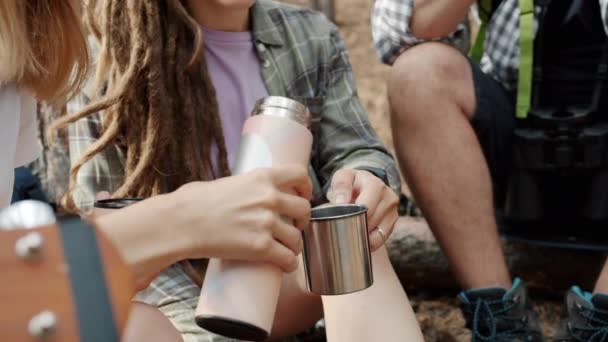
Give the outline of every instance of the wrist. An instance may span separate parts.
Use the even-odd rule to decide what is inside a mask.
[[[390,185],[387,172],[383,169],[375,167],[363,166],[359,167],[356,167],[355,170],[366,171],[382,181],[385,185],[390,187]]]
[[[157,221],[155,231],[159,236],[168,241],[172,241],[171,254],[175,262],[187,259],[192,257],[195,243],[192,236],[186,233],[184,228],[191,227],[192,223],[192,219],[188,213],[187,206],[190,205],[179,190],[174,192],[157,196],[153,199],[158,203],[155,203]]]
[[[116,210],[106,215],[100,216],[95,220],[99,228],[103,230],[121,254],[124,260],[132,269],[138,284],[145,282],[152,276],[174,263],[183,259],[187,248],[185,240],[180,238],[173,234],[177,221],[174,217],[173,200],[165,195],[160,195],[125,208]]]

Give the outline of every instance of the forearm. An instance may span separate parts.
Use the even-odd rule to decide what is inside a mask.
[[[330,74],[335,74],[329,85],[320,123],[317,128],[318,134],[316,144],[322,144],[315,148],[316,153],[313,159],[313,166],[317,172],[326,192],[329,187],[329,183],[335,173],[342,169],[356,169],[377,168],[386,173],[390,185],[395,191],[399,191],[399,177],[395,163],[369,121],[368,115],[357,94],[355,80],[344,44],[337,31],[332,36],[331,46],[333,47],[331,70]]]
[[[145,286],[151,278],[173,263],[186,258],[188,251],[188,243],[186,238],[180,234],[175,234],[175,225],[177,221],[175,217],[174,203],[170,195],[161,195],[144,201],[135,205],[100,216],[96,220],[97,225],[111,241],[132,271],[138,288]]]
[[[447,36],[456,30],[457,26],[466,16],[474,0],[414,0],[414,9],[411,21],[411,28],[413,33],[420,39],[432,39]]]

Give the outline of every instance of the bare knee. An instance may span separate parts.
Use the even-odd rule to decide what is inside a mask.
[[[470,65],[465,57],[457,50],[443,43],[426,43],[414,47],[406,51],[398,57],[389,73],[388,80],[388,92],[393,121],[397,123],[409,122],[415,120],[424,119],[424,122],[429,122],[429,115],[434,114],[440,115],[441,110],[432,110],[440,106],[445,106],[447,101],[460,107],[465,115],[473,114],[475,103],[475,96]]]
[[[180,334],[177,330],[163,313],[155,307],[134,301],[130,316],[122,340],[123,342],[152,341],[175,342],[183,340]]]

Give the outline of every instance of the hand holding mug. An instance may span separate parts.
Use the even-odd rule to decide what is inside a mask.
[[[341,204],[353,203],[368,206],[368,220],[370,248],[373,251],[382,246],[389,237],[393,230],[398,217],[398,203],[399,199],[392,189],[387,186],[377,177],[368,171],[360,170],[343,169],[338,171],[333,175],[327,197],[331,203]]]

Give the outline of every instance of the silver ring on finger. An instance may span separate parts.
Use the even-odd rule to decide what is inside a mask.
[[[386,241],[386,234],[382,228],[380,227],[376,227],[375,229],[381,236],[383,243]]]

